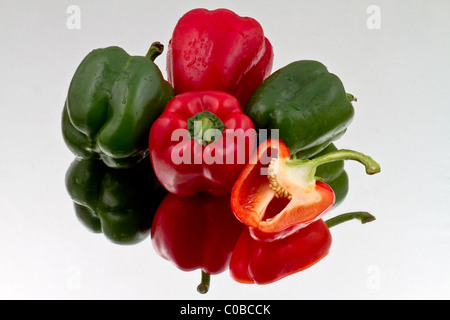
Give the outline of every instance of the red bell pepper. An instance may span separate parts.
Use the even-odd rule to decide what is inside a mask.
[[[190,271],[202,268],[203,274],[202,284],[199,290],[206,291],[209,284],[209,278],[211,274],[219,274],[228,269],[231,256],[234,246],[244,226],[235,219],[230,207],[230,196],[214,197],[207,194],[200,193],[190,197],[179,197],[169,193],[163,200],[156,213],[152,224],[151,235],[153,247],[160,256],[170,261],[183,271]]]
[[[359,219],[362,223],[366,223],[375,220],[374,216],[367,212],[351,212],[330,219],[325,222],[320,219],[299,230],[290,236],[277,241],[270,242],[255,240],[251,235],[248,228],[242,231],[234,249],[230,262],[230,275],[236,281],[243,283],[248,283],[267,284],[272,283],[292,274],[302,271],[314,265],[326,256],[329,252],[332,242],[332,238],[329,228],[346,221],[353,219]]]
[[[163,113],[153,124],[150,132],[149,143],[149,151],[155,174],[162,185],[170,192],[180,196],[189,196],[202,191],[218,196],[230,193],[233,185],[252,153],[255,145],[255,131],[251,119],[243,113],[236,98],[224,92],[216,91],[201,91],[184,93],[174,97],[168,104]]]
[[[211,11],[204,9],[194,9],[182,16],[176,26],[168,46],[167,63],[168,81],[173,85],[176,94],[190,91],[209,90],[218,90],[227,92],[237,97],[243,109],[256,89],[271,72],[273,63],[273,50],[269,41],[264,35],[261,25],[254,19],[247,17],[241,17],[228,9],[219,9]]]
[[[330,210],[333,205],[335,198],[333,190],[326,184],[316,179],[315,174],[318,165],[332,161],[352,159],[364,163],[367,174],[374,174],[380,171],[379,165],[371,158],[358,152],[350,150],[338,150],[310,160],[291,159],[288,148],[279,140],[269,139],[262,143],[253,157],[241,173],[232,190],[231,201],[232,210],[237,218],[246,225],[250,227],[250,231],[254,237],[263,240],[273,240],[285,237],[321,218]]]
[[[322,219],[320,219],[290,236],[280,240],[269,242],[256,240],[251,236],[248,227],[244,230],[236,244],[230,263],[230,275],[236,281],[243,283],[268,284],[279,280],[289,275],[306,269],[318,262],[328,254],[332,242],[332,238],[328,228]]]

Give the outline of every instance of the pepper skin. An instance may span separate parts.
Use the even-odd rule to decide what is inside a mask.
[[[282,140],[290,150],[291,155],[296,154],[298,158],[303,159],[311,157],[342,136],[353,119],[354,109],[350,100],[352,96],[346,94],[342,83],[336,75],[329,73],[324,65],[318,61],[304,61],[294,62],[276,71],[262,83],[254,93],[245,111],[253,121],[256,129],[279,129],[278,139]]]
[[[321,219],[314,222],[306,227],[287,237],[277,241],[270,242],[260,241],[253,238],[248,228],[243,230],[235,246],[230,262],[230,275],[236,281],[243,283],[269,284],[313,266],[328,254],[332,243],[332,237],[329,229],[342,223],[355,219],[359,220],[363,224],[374,221],[375,217],[368,212],[360,211],[341,214],[330,219],[325,222]]]
[[[302,271],[310,267],[328,255],[332,241],[331,233],[324,221],[320,219],[311,224],[288,237],[277,241],[269,242],[255,240],[251,235],[248,228],[243,231],[234,249],[230,262],[230,275],[236,282],[251,284],[251,283],[262,284],[267,284],[272,283],[292,274]]]
[[[66,188],[74,203],[75,211],[80,222],[93,232],[102,234],[113,243],[124,245],[131,245],[141,242],[149,236],[153,217],[159,205],[167,193],[157,180],[152,170],[148,157],[132,168],[120,170],[109,168],[101,161],[97,159],[75,159],[67,171],[65,180]]]
[[[356,160],[365,166],[367,174],[374,174],[380,171],[379,165],[370,157],[352,150],[339,150],[327,153],[314,159],[291,159],[289,149],[279,140],[270,139],[265,141],[258,147],[257,151],[242,172],[233,187],[231,197],[231,206],[236,218],[249,227],[252,235],[259,240],[272,241],[286,237],[305,227],[324,216],[332,207],[335,201],[335,196],[331,187],[321,181],[317,181],[315,174],[318,166],[328,163],[341,160]]]
[[[254,19],[247,17],[241,17],[228,9],[219,9],[211,11],[204,9],[194,9],[182,16],[175,27],[169,46],[167,57],[167,66],[168,80],[174,87],[176,94],[191,91],[218,90],[227,92],[235,96],[244,110],[252,94],[265,78],[270,75],[273,63],[273,50],[269,41],[264,35],[261,25]]]
[[[250,118],[243,113],[236,98],[224,92],[216,91],[200,91],[184,93],[176,96],[168,103],[163,113],[155,122],[150,130],[149,145],[150,157],[156,174],[162,185],[170,192],[179,196],[188,197],[203,190],[215,196],[225,195],[230,193],[234,183],[253,152],[255,145],[255,131]],[[211,131],[216,134],[210,136]]]
[[[158,254],[165,259],[170,261],[180,269],[184,271],[189,271],[200,269],[208,275],[221,273],[228,269],[231,256],[234,246],[242,231],[244,226],[235,219],[230,207],[230,195],[215,197],[205,193],[200,193],[189,197],[180,197],[170,194],[165,197],[157,211],[153,222],[151,234],[153,247]]]
[[[158,43],[154,43],[145,57],[128,55],[124,50],[118,47],[111,47],[94,50],[86,56],[77,69],[71,82],[63,112],[62,129],[64,140],[71,151],[77,156],[83,158],[101,158],[107,166],[114,168],[125,168],[133,166],[148,155],[148,134],[153,121],[161,114],[166,104],[174,95],[172,86],[164,79],[162,74],[153,61],[163,51],[163,46]]]

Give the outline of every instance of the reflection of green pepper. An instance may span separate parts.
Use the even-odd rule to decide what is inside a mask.
[[[80,221],[90,230],[96,233],[102,232],[111,241],[118,244],[135,244],[149,236],[151,225],[155,212],[166,193],[155,177],[149,159],[147,158],[133,168],[120,170],[109,168],[101,160],[84,160],[76,159],[69,168],[66,174],[66,187],[74,203],[76,214]]]
[[[316,172],[316,177],[320,177],[322,181],[329,185],[333,190],[335,194],[335,202],[334,207],[341,203],[345,198],[348,192],[349,188],[349,183],[348,176],[344,168],[344,160],[338,160],[340,161],[329,162],[318,166]],[[313,157],[314,158],[321,156],[334,151],[338,150],[333,143],[329,145],[329,146]]]
[[[166,104],[173,96],[173,89],[169,83],[165,81],[161,72],[153,61],[163,51],[163,46],[158,43],[154,43],[145,57],[128,55],[124,50],[118,47],[111,47],[94,50],[86,56],[77,69],[72,79],[63,113],[62,124],[63,137],[70,150],[78,156],[84,158],[100,158],[110,167],[124,168],[132,166],[142,160],[148,153],[148,138],[151,125],[164,109]]]
[[[346,94],[342,83],[336,75],[329,73],[324,65],[316,61],[296,61],[276,71],[262,83],[254,93],[246,109],[246,113],[253,121],[256,129],[279,129],[279,138],[288,148],[292,154],[296,154],[299,159],[309,158],[343,135],[353,118],[354,111],[351,101],[355,100],[353,96]]]

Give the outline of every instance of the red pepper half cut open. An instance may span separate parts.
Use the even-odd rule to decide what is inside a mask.
[[[368,156],[352,150],[338,150],[313,159],[291,159],[289,150],[281,140],[269,139],[261,144],[251,160],[241,173],[232,190],[231,205],[234,214],[238,220],[250,227],[250,232],[254,238],[269,241],[281,239],[322,218],[331,208],[335,200],[334,192],[328,185],[318,180],[315,176],[317,166],[328,162],[340,160],[355,160],[365,165],[367,174],[374,174],[380,172],[380,165]]]

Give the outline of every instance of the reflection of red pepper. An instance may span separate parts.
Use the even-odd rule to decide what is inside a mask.
[[[380,167],[374,160],[367,156],[351,150],[338,150],[310,160],[290,159],[289,149],[280,140],[266,140],[259,147],[255,155],[244,169],[233,187],[231,203],[233,212],[237,218],[249,227],[254,237],[269,240],[282,238],[302,228],[324,216],[331,208],[335,199],[333,190],[326,184],[316,180],[315,174],[317,166],[327,162],[345,159],[357,160],[365,165],[367,174],[373,174],[380,171]]]
[[[205,276],[211,274],[218,274],[227,270],[234,246],[244,226],[236,220],[230,208],[230,196],[214,197],[202,192],[190,197],[180,197],[170,194],[165,197],[157,211],[153,221],[151,233],[153,247],[160,256],[172,262],[181,270],[187,271],[202,269]]]
[[[189,196],[201,191],[206,191],[215,196],[229,194],[236,179],[248,160],[253,149],[255,141],[255,133],[252,121],[241,111],[238,101],[232,95],[218,91],[203,91],[199,92],[190,92],[178,95],[169,102],[163,113],[154,123],[150,131],[149,146],[150,155],[156,176],[162,185],[170,192],[180,196]]]
[[[230,272],[233,279],[239,282],[248,283],[266,284],[277,281],[282,278],[310,267],[328,254],[332,240],[331,235],[325,223],[320,219],[290,236],[280,240],[271,242],[255,240],[249,233],[248,228],[243,231],[237,243],[230,262]]]
[[[255,90],[271,72],[273,61],[273,52],[271,44],[265,37],[261,26],[256,20],[246,17],[241,17],[226,9],[219,9],[211,11],[204,9],[194,9],[185,14],[176,25],[168,47],[167,62],[168,80],[174,87],[176,94],[189,91],[208,90],[221,90],[232,94],[237,97],[244,110],[248,101]]]
[[[328,253],[331,247],[332,239],[329,228],[346,221],[354,219],[358,219],[363,223],[369,222],[376,219],[370,213],[364,212],[350,212],[325,221],[320,219],[299,230],[288,237],[275,241],[260,241],[255,239],[251,236],[248,228],[245,229],[237,242],[230,261],[230,274],[233,279],[242,283],[247,283],[268,284],[279,280],[287,276],[309,268],[325,257]]]

